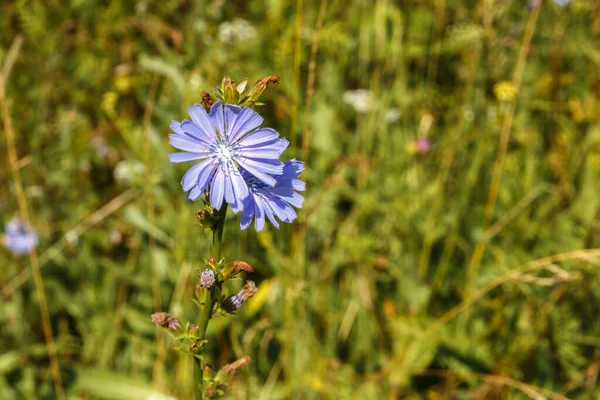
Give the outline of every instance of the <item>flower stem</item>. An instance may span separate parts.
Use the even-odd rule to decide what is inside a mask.
[[[198,326],[198,339],[202,340],[205,339],[209,321],[212,317],[212,312],[214,307],[215,287],[213,287],[206,291],[206,292]],[[216,213],[215,217],[215,222],[213,226],[213,254],[219,261],[221,257],[222,243],[225,219],[227,211],[227,204],[224,204]],[[201,360],[195,357],[196,378],[198,381],[196,387],[196,400],[202,399],[203,395],[203,372]]]
[[[194,366],[196,379],[195,400],[202,400],[203,398],[203,375],[202,364],[200,359],[196,357],[194,357]]]
[[[226,202],[220,209],[216,211],[215,216],[215,222],[213,226],[213,255],[217,258],[218,262],[221,258],[221,246],[222,242],[225,219],[227,211],[228,205]]]

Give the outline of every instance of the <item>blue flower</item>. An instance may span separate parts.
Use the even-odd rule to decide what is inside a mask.
[[[5,225],[5,236],[3,241],[5,246],[15,254],[24,254],[28,253],[38,245],[38,238],[37,234],[33,228],[22,222],[17,220],[13,220]]]
[[[170,135],[170,145],[184,152],[171,153],[168,158],[174,163],[199,161],[185,173],[181,183],[185,192],[189,191],[188,199],[197,200],[206,189],[210,189],[210,203],[216,209],[220,209],[224,198],[236,213],[242,210],[244,201],[249,195],[248,185],[240,173],[241,168],[266,186],[275,186],[277,182],[273,176],[283,174],[283,164],[278,158],[288,145],[288,141],[280,138],[275,130],[268,128],[259,128],[263,121],[261,116],[248,107],[241,108],[230,104],[223,106],[220,101],[213,104],[209,114],[198,104],[191,106],[188,111],[192,121],[186,120],[181,122],[173,121],[170,128],[176,133]]]
[[[276,180],[276,184],[270,187],[254,177],[246,171],[242,169],[242,175],[249,187],[250,193],[243,205],[243,209],[240,226],[242,230],[249,227],[254,217],[255,221],[255,226],[257,233],[265,227],[265,215],[275,227],[279,229],[279,224],[275,217],[279,218],[282,222],[290,223],[296,219],[297,215],[293,207],[301,208],[304,200],[303,196],[295,191],[305,191],[305,184],[302,180],[297,179],[304,168],[304,163],[293,159],[284,163],[282,174],[275,176]]]
[[[570,3],[571,0],[554,0],[554,2],[562,7],[563,7]]]

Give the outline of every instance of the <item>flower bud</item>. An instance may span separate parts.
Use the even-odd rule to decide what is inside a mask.
[[[257,102],[259,97],[265,92],[267,88],[269,83],[278,83],[280,78],[277,76],[268,76],[257,81],[253,87],[249,90],[248,96],[243,105],[245,106],[249,106]]]
[[[239,94],[236,89],[234,85],[234,81],[229,77],[225,76],[222,81],[221,89],[223,98],[227,104],[236,104],[239,97]]]
[[[236,294],[228,297],[222,302],[222,306],[226,311],[231,313],[237,310],[242,306],[245,301],[254,295],[257,291],[257,287],[253,281],[247,281],[244,287]]]
[[[172,316],[165,312],[159,312],[151,315],[151,321],[156,325],[160,327],[165,328],[173,332],[177,332],[181,326],[180,321],[176,318]]]
[[[211,209],[209,207],[205,207],[205,208],[197,210],[195,214],[196,217],[202,226],[206,228],[212,228],[213,224],[213,220],[212,213]]]
[[[222,281],[226,281],[237,274],[243,271],[248,272],[254,272],[253,267],[247,263],[243,261],[238,260],[230,263],[223,267],[220,272],[219,276]]]

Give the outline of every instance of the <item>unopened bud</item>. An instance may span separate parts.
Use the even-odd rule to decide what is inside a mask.
[[[249,93],[244,105],[249,106],[257,102],[259,98],[267,89],[269,84],[272,83],[278,84],[280,78],[277,76],[268,76],[257,81],[254,86],[250,89]]]
[[[239,97],[239,94],[234,86],[234,82],[231,77],[225,76],[222,81],[221,89],[225,103],[232,104],[236,104]]]
[[[165,328],[171,331],[176,332],[181,326],[180,321],[176,318],[172,316],[165,312],[158,312],[160,313],[155,313],[151,315],[151,321],[156,325],[160,327]]]
[[[249,264],[243,261],[238,260],[230,263],[223,267],[220,273],[220,277],[224,282],[239,273],[243,271],[248,272],[254,272],[253,267]]]
[[[231,363],[226,365],[220,369],[216,376],[215,381],[220,382],[226,382],[235,374],[236,370],[250,363],[252,358],[248,356],[245,356]]]
[[[214,370],[211,365],[207,364],[203,367],[203,370],[202,377],[204,381],[211,381],[214,375]]]
[[[214,256],[210,256],[207,261],[208,266],[214,269],[217,265],[217,261],[215,257]]]
[[[229,312],[233,312],[241,307],[244,303],[247,300],[254,295],[257,291],[257,287],[253,281],[247,281],[244,287],[236,294],[228,297],[223,301],[222,306],[225,310]]]

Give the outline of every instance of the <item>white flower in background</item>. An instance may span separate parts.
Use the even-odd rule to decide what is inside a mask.
[[[369,111],[373,106],[373,96],[372,92],[366,89],[357,89],[344,92],[343,97],[344,102],[350,105],[354,108],[356,112],[361,113],[365,113]]]
[[[395,108],[392,108],[388,110],[385,115],[385,119],[388,123],[392,123],[398,121],[400,118],[401,114],[399,110]]]
[[[219,39],[223,42],[232,43],[242,42],[253,38],[257,36],[256,30],[251,23],[245,20],[241,19],[235,19],[232,21],[226,21],[220,24],[218,30],[218,35]]]
[[[137,181],[141,181],[145,170],[145,165],[138,161],[133,161],[123,160],[117,164],[114,170],[114,177],[117,182],[123,184],[130,184]]]

